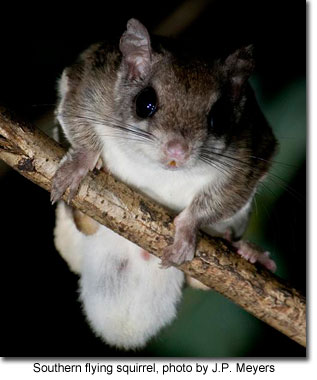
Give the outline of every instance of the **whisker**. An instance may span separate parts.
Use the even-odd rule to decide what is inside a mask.
[[[202,154],[199,157],[200,160],[213,167],[219,170],[223,174],[231,175],[230,174],[230,172],[225,168],[224,167],[223,162],[220,161],[215,159],[210,159],[210,157]]]
[[[258,213],[258,206],[256,196],[257,198],[257,194],[256,191],[253,198],[253,202],[255,206],[255,214],[257,218],[259,214]]]
[[[115,134],[115,133],[111,134],[102,134],[99,136],[113,138],[117,139],[124,140],[132,141],[140,143],[147,144],[149,143],[149,141],[145,139],[139,138],[136,136],[130,135],[132,136],[123,135],[119,133]]]
[[[255,159],[270,163],[275,164],[282,165],[286,167],[297,168],[298,168],[298,166],[274,160],[267,160],[263,158],[255,156],[251,156],[253,155],[249,156],[247,156],[253,159]]]
[[[271,159],[268,160],[261,157],[259,157],[251,154],[245,157],[247,158],[251,158],[255,160],[258,160],[287,167],[294,168],[298,168],[298,166],[296,165],[291,164]],[[221,148],[214,147],[210,150],[205,148],[202,148],[208,150],[208,152],[216,154],[223,154],[223,157],[234,160],[238,160],[237,158],[220,153],[216,152],[217,150],[223,152],[223,148]],[[225,149],[225,152],[233,153],[237,152],[237,149],[231,148],[230,147]],[[248,162],[240,160],[240,162],[245,164],[247,165],[251,165]],[[244,147],[244,151],[251,151],[248,149],[246,150]]]
[[[95,117],[96,116],[91,117],[85,115],[75,114],[68,112],[64,116],[85,121],[93,122],[95,124],[103,126],[112,128],[121,132],[125,132],[126,133],[131,134],[140,138],[149,142],[153,142],[156,138],[154,135],[146,131],[144,131],[135,126],[125,123],[119,122],[115,122],[111,120],[107,120],[106,118],[102,119]],[[116,118],[109,118],[112,119]]]
[[[203,148],[202,147],[202,152],[209,154],[213,154],[221,157],[235,161],[247,166],[250,167],[255,168],[251,164],[245,161],[239,159],[235,157],[233,157],[217,152]]]
[[[224,160],[216,160],[216,158],[214,157],[210,157],[210,153],[212,153],[214,155],[219,155],[216,153],[208,151],[208,153],[205,153],[203,149],[200,154],[203,155],[205,155],[209,160],[213,161],[215,160],[225,166],[229,169],[230,169],[245,175],[246,173],[244,169],[235,165],[231,164],[232,163]],[[232,175],[232,171],[227,173],[231,173]]]
[[[286,191],[291,195],[297,200],[301,202],[304,200],[302,196],[288,185],[287,181],[271,171],[269,171],[266,178],[270,180],[275,185],[281,186],[282,189]],[[245,167],[253,168],[253,170],[258,170],[256,166],[253,164],[231,156],[214,151],[214,149],[219,149],[217,148],[209,149],[203,148],[201,150],[202,154],[219,156],[224,158],[223,164],[227,163],[228,165],[228,160],[232,161],[237,162]],[[271,161],[263,159],[259,157],[253,156],[248,156],[253,159],[257,159],[265,161],[279,164],[287,166],[293,166],[275,161]],[[231,165],[233,166],[227,165],[233,169],[240,171],[240,173],[243,173],[243,168],[237,166]],[[265,187],[270,190],[268,186]],[[278,195],[272,194],[276,197]],[[263,182],[260,183],[263,184]]]
[[[275,200],[276,198],[277,200],[278,196],[267,184],[262,181],[260,181],[259,184],[260,187],[261,185],[264,189],[265,190],[271,194],[272,195]]]
[[[92,110],[83,106],[79,104],[77,104],[76,107],[86,112],[93,113],[94,115],[96,114],[102,118],[102,120],[106,120],[109,121],[109,119],[114,120],[112,121],[116,124],[120,124],[123,127],[131,128],[138,131],[139,132],[152,138],[155,138],[155,136],[149,132],[147,131],[142,130],[138,128],[134,125],[124,122],[122,122],[122,120],[116,118],[110,115],[106,115],[102,114],[95,110]]]
[[[230,156],[220,153],[214,151],[209,149],[210,150],[207,150],[204,148],[201,150],[207,153],[205,154],[211,154],[219,156],[224,158],[230,160],[240,163],[247,167],[251,168],[254,170],[258,170],[256,166],[252,163],[244,161],[235,157]],[[264,161],[269,162],[281,164],[284,164],[280,162],[267,160],[254,156],[247,156],[254,159],[260,159]],[[279,179],[285,183],[287,183],[283,179],[279,177]],[[284,165],[287,166],[292,166],[290,165],[286,164]],[[271,174],[275,176],[272,172]]]
[[[299,202],[301,203],[305,201],[305,198],[299,193],[290,186],[288,185],[286,181],[281,178],[280,178],[273,173],[269,172],[267,175],[266,180],[270,180],[273,185],[278,186],[279,186],[290,195]]]

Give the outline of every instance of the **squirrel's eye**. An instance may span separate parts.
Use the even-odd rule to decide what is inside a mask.
[[[207,127],[210,134],[221,136],[226,134],[228,135],[231,129],[235,124],[233,116],[233,108],[231,104],[226,97],[221,97],[212,105],[211,109],[208,114],[207,119]]]
[[[136,107],[136,114],[141,118],[146,118],[152,116],[156,112],[157,108],[157,98],[155,90],[151,87],[146,87],[146,88],[139,92],[137,96],[135,101]]]
[[[208,114],[207,119],[207,127],[209,132],[215,134],[221,134],[222,130],[223,127],[224,129],[224,124],[226,124],[226,120],[228,112],[229,112],[223,99],[219,98],[212,106]]]

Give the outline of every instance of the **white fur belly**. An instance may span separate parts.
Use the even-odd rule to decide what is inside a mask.
[[[116,177],[147,195],[154,200],[167,207],[178,212],[182,210],[189,205],[194,196],[207,185],[220,179],[219,173],[212,167],[204,167],[191,169],[167,170],[155,163],[150,162],[146,159],[139,158],[134,154],[129,155],[129,152],[124,151],[117,146],[110,143],[106,145],[102,155],[104,161],[109,169]]]
[[[128,348],[141,347],[164,326],[170,323],[176,315],[176,307],[181,297],[181,291],[184,274],[175,268],[164,270],[159,267],[159,259],[151,255],[146,261],[142,256],[140,248],[104,227],[100,226],[99,231],[94,235],[86,239],[86,244],[83,245],[84,252],[82,276],[80,281],[81,295],[86,316],[96,334],[102,338],[108,343],[119,347]]]
[[[181,298],[181,291],[184,278],[183,273],[175,268],[161,269],[159,259],[151,255],[145,259],[140,248],[104,226],[100,225],[96,233],[88,236],[82,233],[76,228],[71,212],[63,202],[58,202],[55,232],[55,244],[60,253],[74,272],[80,274],[80,298],[83,303],[83,310],[94,332],[108,343],[118,347],[129,348],[141,347],[164,326],[170,323],[176,315],[176,307]]]

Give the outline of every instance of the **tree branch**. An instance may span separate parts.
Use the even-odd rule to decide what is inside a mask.
[[[289,286],[281,279],[261,267],[252,264],[241,258],[221,239],[217,239],[201,233],[198,242],[196,256],[191,262],[181,265],[179,269],[225,296],[255,316],[302,345],[306,345],[306,327],[305,298],[295,289]],[[104,172],[94,171],[85,178],[71,204],[97,221],[160,258],[163,249],[173,241],[174,227],[172,223],[174,217],[165,209]],[[50,192],[51,180],[65,151],[60,145],[39,130],[23,121],[19,121],[7,110],[0,106],[0,158],[28,179]],[[66,192],[64,199],[68,198]]]

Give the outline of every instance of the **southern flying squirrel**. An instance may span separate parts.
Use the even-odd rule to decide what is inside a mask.
[[[275,264],[266,253],[259,254],[253,250],[251,245],[240,240],[248,222],[252,200],[259,182],[267,173],[276,145],[276,140],[257,103],[248,81],[254,65],[251,46],[247,46],[209,61],[199,54],[188,52],[169,40],[150,36],[146,28],[138,20],[130,19],[125,32],[117,43],[97,43],[86,50],[73,65],[65,69],[59,82],[59,102],[56,115],[70,146],[54,177],[51,198],[54,203],[70,187],[70,198],[74,196],[83,177],[98,164],[118,178],[178,213],[175,221],[176,231],[173,244],[167,248],[162,261],[77,211],[73,210],[63,202],[58,203],[55,236],[56,247],[74,272],[80,274],[80,296],[86,316],[94,332],[108,343],[125,349],[141,347],[155,334],[175,317],[183,283],[183,273],[171,265],[190,260],[194,257],[197,229],[202,228],[212,234],[230,239],[241,255],[253,262],[258,261],[271,270],[275,270]]]

